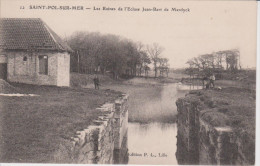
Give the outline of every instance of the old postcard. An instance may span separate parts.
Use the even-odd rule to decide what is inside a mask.
[[[69,164],[128,164],[151,165],[255,165],[256,105],[257,1],[129,1],[49,0],[1,0],[0,27],[0,163],[38,163]]]

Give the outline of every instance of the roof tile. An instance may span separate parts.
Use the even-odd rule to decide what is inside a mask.
[[[49,28],[47,24],[40,19],[38,18],[1,18],[0,21],[0,48],[5,49],[43,49],[63,51],[72,51],[70,47],[50,28]]]

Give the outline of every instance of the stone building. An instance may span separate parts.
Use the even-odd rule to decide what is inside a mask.
[[[71,48],[52,30],[48,26],[47,24],[40,19],[36,18],[2,18],[0,21],[0,79],[5,79],[11,82],[15,82],[31,84],[65,86],[69,86],[70,82],[70,56],[69,52],[72,52]]]

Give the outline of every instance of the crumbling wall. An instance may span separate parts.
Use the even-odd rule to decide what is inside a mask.
[[[203,118],[203,114],[208,111],[206,107],[201,107],[201,102],[195,98],[191,98],[187,97],[179,99],[176,102],[178,114],[177,127],[178,125],[177,145],[177,149],[176,156],[179,164],[183,164],[218,165],[250,165],[254,164],[254,145],[248,145],[250,141],[245,138],[246,136],[244,133],[235,131],[229,126],[214,126],[209,122]]]
[[[193,111],[197,109],[197,102],[193,101],[194,102],[185,102],[181,100],[177,100],[176,104],[178,113],[177,126],[178,130],[177,135],[177,150],[176,155],[179,164],[198,164],[199,162],[199,155],[198,151],[199,147],[198,138],[199,138],[198,133],[199,127],[197,111]]]
[[[128,117],[128,105],[127,101],[129,96],[124,94],[124,95],[115,101],[115,103],[107,103],[96,109],[102,113],[97,119],[93,121],[93,125],[90,126],[86,129],[77,132],[76,136],[71,138],[71,141],[67,142],[66,145],[62,145],[60,149],[55,154],[54,160],[59,163],[69,163],[92,164],[111,164],[123,162],[127,156],[128,151],[127,146],[127,139]]]

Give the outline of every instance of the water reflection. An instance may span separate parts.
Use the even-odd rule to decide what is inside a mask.
[[[121,148],[119,149],[115,149],[114,152],[113,156],[114,158],[114,164],[127,164],[128,162],[129,157],[128,156],[128,130],[123,138],[122,145],[121,143]]]
[[[177,129],[176,123],[171,124],[167,123],[150,123],[146,124],[134,123],[129,123],[128,129],[129,133],[128,138],[129,142],[128,146],[129,150],[128,155],[129,153],[129,164],[178,164],[175,156]]]
[[[194,90],[203,89],[203,86],[199,85],[189,84],[190,85],[186,84],[179,84],[181,83],[177,84],[176,89],[180,91],[181,90]]]
[[[177,124],[172,121],[168,124],[169,120],[165,121],[166,117],[172,119],[177,113],[177,108],[175,103],[178,98],[183,97],[189,90],[202,89],[202,86],[189,85],[181,84],[165,84],[159,94],[152,100],[148,100],[139,104],[138,108],[143,112],[147,118],[152,119],[151,114],[152,112],[156,116],[157,122],[151,122],[143,124],[141,123],[128,123],[128,137],[124,138],[126,139],[122,149],[115,151],[114,155],[115,159],[115,164],[161,164],[176,165],[181,162],[183,158],[181,154],[185,153],[185,149],[181,150],[181,147],[177,152]],[[132,109],[137,107],[129,107],[129,113],[131,114]],[[180,148],[181,142],[180,140],[178,145]],[[177,154],[178,160],[177,159],[175,154]]]

